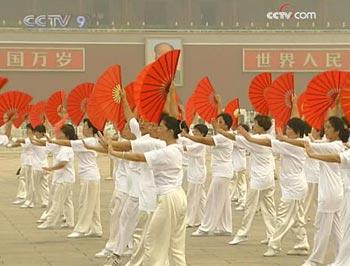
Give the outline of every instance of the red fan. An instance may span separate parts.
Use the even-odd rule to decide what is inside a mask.
[[[134,95],[135,89],[135,82],[131,82],[131,83],[127,85],[124,89],[128,103],[132,111],[136,107],[135,98],[135,93]]]
[[[67,98],[67,111],[71,120],[74,124],[78,126],[83,118],[86,112],[86,107],[88,98],[89,98],[93,91],[94,85],[94,83],[87,83],[89,82],[80,84],[73,89],[70,93]]]
[[[233,127],[237,127],[238,125],[238,112],[240,107],[239,100],[240,99],[236,98],[232,100],[226,105],[225,112],[226,113],[230,114],[233,120]]]
[[[344,85],[340,93],[340,101],[342,108],[344,114],[347,120],[350,121],[350,78],[349,76],[346,80]]]
[[[140,91],[140,95],[139,112],[142,117],[149,121],[153,122],[158,123],[166,101],[167,95],[172,82],[175,76],[176,72],[177,65],[180,53],[180,50],[173,50],[166,53],[160,57],[145,70],[145,75],[142,81],[141,80],[142,85]]]
[[[285,73],[281,75],[275,80],[273,82],[269,88],[266,93],[266,97],[268,105],[271,115],[275,118],[276,122],[276,127],[279,128],[284,128],[284,127],[290,118],[292,109],[292,97],[294,93],[294,74],[289,72],[290,73]]]
[[[2,94],[0,94],[0,126],[4,124],[9,119],[14,115],[18,115],[19,116],[14,122],[15,126],[18,127],[21,125],[20,114],[28,105],[32,99],[33,98],[29,95],[25,93],[18,91],[10,91]]]
[[[201,118],[210,123],[217,115],[218,113],[218,104],[215,99],[215,95],[216,93],[208,77],[204,77],[198,84],[193,95],[193,100],[196,111]]]
[[[55,134],[57,134],[64,124],[65,124],[69,117],[68,114],[65,114],[61,119],[61,120],[57,122],[54,126],[54,130]]]
[[[185,117],[186,123],[189,127],[191,125],[196,113],[194,102],[194,98],[192,95],[187,102],[186,104],[185,111]]]
[[[269,111],[268,104],[266,100],[266,95],[267,89],[271,86],[272,82],[272,78],[271,73],[262,73],[254,77],[250,84],[249,89],[249,99],[256,111],[264,115],[268,115]]]
[[[4,77],[0,77],[0,88],[1,90],[8,81],[8,79]]]
[[[34,128],[37,126],[44,124],[45,120],[45,113],[46,105],[45,101],[41,101],[32,106],[32,107],[29,113],[29,117],[31,124],[33,127]]]
[[[28,119],[30,110],[31,110],[32,106],[32,105],[28,104],[30,105],[28,105],[18,113],[18,117],[14,122],[15,127],[18,128],[21,126],[24,121]]]
[[[340,92],[344,86],[349,74],[345,72],[341,71],[331,70],[333,71],[326,71],[315,76],[309,83],[305,92],[305,99],[303,107],[303,114],[305,119],[308,124],[317,129],[319,129],[323,126],[326,114],[329,109],[334,107],[338,96]]]
[[[65,94],[63,90],[59,90],[51,95],[48,100],[46,104],[46,114],[48,121],[52,124],[50,125],[54,125],[59,122],[62,118],[63,117]]]
[[[300,117],[303,117],[303,113],[305,98],[305,92],[304,92],[298,97],[297,102],[298,112]]]
[[[104,117],[111,121],[115,122],[117,125],[123,118],[121,100],[122,85],[121,82],[121,70],[119,65],[113,65],[106,70],[98,79],[95,85],[94,90],[94,100],[104,114]]]
[[[87,102],[86,111],[87,115],[91,122],[99,131],[103,131],[107,120],[104,114],[104,113],[100,107],[96,102],[94,92],[89,98]]]
[[[147,64],[138,75],[134,83],[134,99],[136,107],[138,108],[140,104],[140,93],[142,88],[143,82],[144,79],[146,75],[148,70],[151,66],[153,64]]]

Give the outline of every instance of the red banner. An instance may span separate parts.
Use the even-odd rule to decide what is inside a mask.
[[[85,48],[66,48],[32,47],[0,47],[0,70],[3,71],[69,71],[85,72]]]
[[[319,72],[331,69],[350,70],[350,48],[336,48],[332,49],[326,48],[306,48],[294,49],[284,48],[280,49],[276,48],[256,49],[243,48],[243,72],[263,72],[267,71],[276,72]]]

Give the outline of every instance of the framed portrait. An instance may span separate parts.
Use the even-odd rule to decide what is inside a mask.
[[[178,38],[147,38],[145,41],[145,64],[147,64],[151,63],[158,58],[158,57],[167,52],[174,49],[179,49],[182,51],[181,52],[177,68],[176,75],[174,80],[176,86],[183,86],[183,52],[182,39]]]

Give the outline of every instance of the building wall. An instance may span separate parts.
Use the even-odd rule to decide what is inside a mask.
[[[85,72],[14,72],[0,71],[0,76],[6,76],[10,79],[6,89],[19,89],[30,93],[36,101],[45,99],[54,91],[62,88],[68,91],[78,84],[87,81],[94,82],[105,68],[113,64],[120,64],[122,68],[122,79],[124,85],[134,80],[145,63],[145,39],[151,37],[167,37],[182,38],[184,60],[183,64],[184,74],[183,86],[178,89],[182,102],[186,101],[200,79],[208,75],[214,86],[225,102],[235,97],[240,97],[242,107],[250,108],[247,93],[250,81],[257,73],[247,73],[242,71],[242,54],[243,48],[293,48],[297,47],[328,48],[350,48],[350,34],[325,32],[318,33],[264,32],[198,33],[122,32],[39,32],[17,31],[5,31],[0,34],[0,47],[61,47],[85,47],[86,68]],[[297,92],[302,91],[315,73],[295,73],[295,85]],[[275,78],[278,73],[272,74]]]

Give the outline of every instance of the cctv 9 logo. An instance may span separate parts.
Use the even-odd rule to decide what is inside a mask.
[[[29,28],[61,28],[74,27],[83,28],[87,27],[89,23],[88,21],[88,17],[80,15],[75,17],[72,15],[58,15],[54,14],[52,15],[27,15],[27,16],[23,18],[23,23]]]

